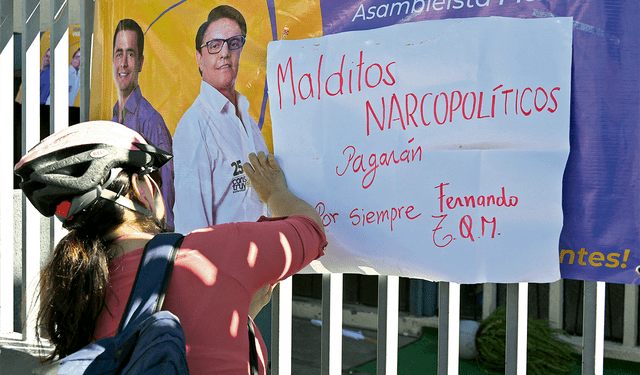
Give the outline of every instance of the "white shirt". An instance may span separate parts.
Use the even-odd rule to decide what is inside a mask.
[[[262,215],[270,215],[267,206],[259,201],[257,193],[248,185],[249,180],[242,168],[242,164],[248,161],[248,153],[261,151],[268,152],[264,139],[255,121],[248,113],[249,105],[247,98],[238,93],[238,103],[241,119],[236,116],[236,109],[230,101],[214,88],[203,80],[200,93],[191,106],[184,114],[178,124],[173,139],[175,190],[174,218],[176,232],[187,233],[194,230],[217,224],[241,221],[255,221]]]
[[[78,93],[80,88],[80,82],[79,69],[78,71],[71,65],[69,65],[68,70],[69,76],[68,80],[69,88],[69,106],[73,106]],[[50,105],[51,95],[46,99],[45,104]]]
[[[76,70],[71,64],[69,67],[69,106],[73,106],[80,88],[80,81],[79,70]]]

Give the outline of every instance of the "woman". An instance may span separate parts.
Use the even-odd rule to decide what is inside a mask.
[[[70,232],[56,245],[50,261],[43,271],[41,281],[42,307],[38,316],[38,325],[56,346],[52,356],[64,357],[93,341],[115,333],[130,292],[144,245],[155,235],[165,230],[165,214],[158,169],[172,156],[147,142],[137,133],[121,125],[108,122],[89,122],[70,127],[48,137],[26,154],[16,166],[15,171],[22,179],[20,186],[34,206],[45,216],[56,215]],[[252,296],[260,289],[292,275],[323,254],[326,241],[320,219],[312,206],[298,198],[287,188],[285,178],[273,155],[250,154],[250,162],[243,165],[253,187],[277,218],[261,218],[258,222],[230,223],[197,230],[186,235],[177,257],[163,307],[179,317],[185,332],[188,364],[191,374],[248,374],[249,346],[247,323]],[[258,347],[259,373],[266,374],[267,351],[258,330],[255,326]]]

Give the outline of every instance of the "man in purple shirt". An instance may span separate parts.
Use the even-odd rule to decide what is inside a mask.
[[[122,124],[138,132],[157,147],[172,153],[172,137],[162,117],[142,95],[138,82],[138,75],[141,71],[144,60],[144,35],[141,28],[133,19],[123,19],[118,24],[114,33],[113,48],[113,77],[118,93],[118,100],[113,109],[113,116],[112,121]],[[171,231],[174,227],[173,208],[175,198],[173,163],[172,159],[160,169],[163,184],[162,189],[166,204],[167,218],[167,226]]]
[[[49,98],[50,92],[50,49],[47,49],[43,57],[40,75],[40,103],[45,105]]]

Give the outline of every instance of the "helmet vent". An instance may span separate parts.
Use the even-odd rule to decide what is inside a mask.
[[[72,165],[57,169],[54,173],[60,175],[70,176],[75,177],[83,177],[87,170],[91,165],[91,161],[81,163]]]

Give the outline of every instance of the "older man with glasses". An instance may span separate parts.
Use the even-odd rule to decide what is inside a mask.
[[[79,73],[81,54],[80,47],[73,54],[68,70],[69,68],[69,106],[73,106],[80,89],[80,77]]]
[[[255,121],[249,114],[249,100],[235,89],[241,54],[246,40],[247,28],[244,18],[240,12],[231,6],[221,5],[211,11],[206,22],[200,26],[195,39],[196,58],[202,79],[200,93],[178,123],[173,139],[175,182],[175,202],[174,209],[175,231],[185,233],[209,226],[232,222],[253,221],[270,214],[268,207],[260,201],[257,193],[251,187],[242,166],[248,159],[249,153],[268,152],[263,136]],[[251,303],[249,315],[253,319],[271,299],[272,288],[268,286],[255,293]],[[249,326],[254,327],[260,347],[266,347],[254,322],[249,320]]]
[[[178,123],[173,140],[176,195],[174,210],[176,231],[185,232],[217,224],[242,221],[255,221],[262,215],[268,215],[268,210],[248,184],[248,179],[242,168],[249,154],[267,150],[264,139],[255,121],[249,114],[249,103],[246,97],[236,91],[235,85],[242,51],[246,40],[247,28],[244,18],[240,12],[231,6],[222,5],[212,9],[207,21],[200,26],[195,39],[195,55],[202,79],[200,93]]]

